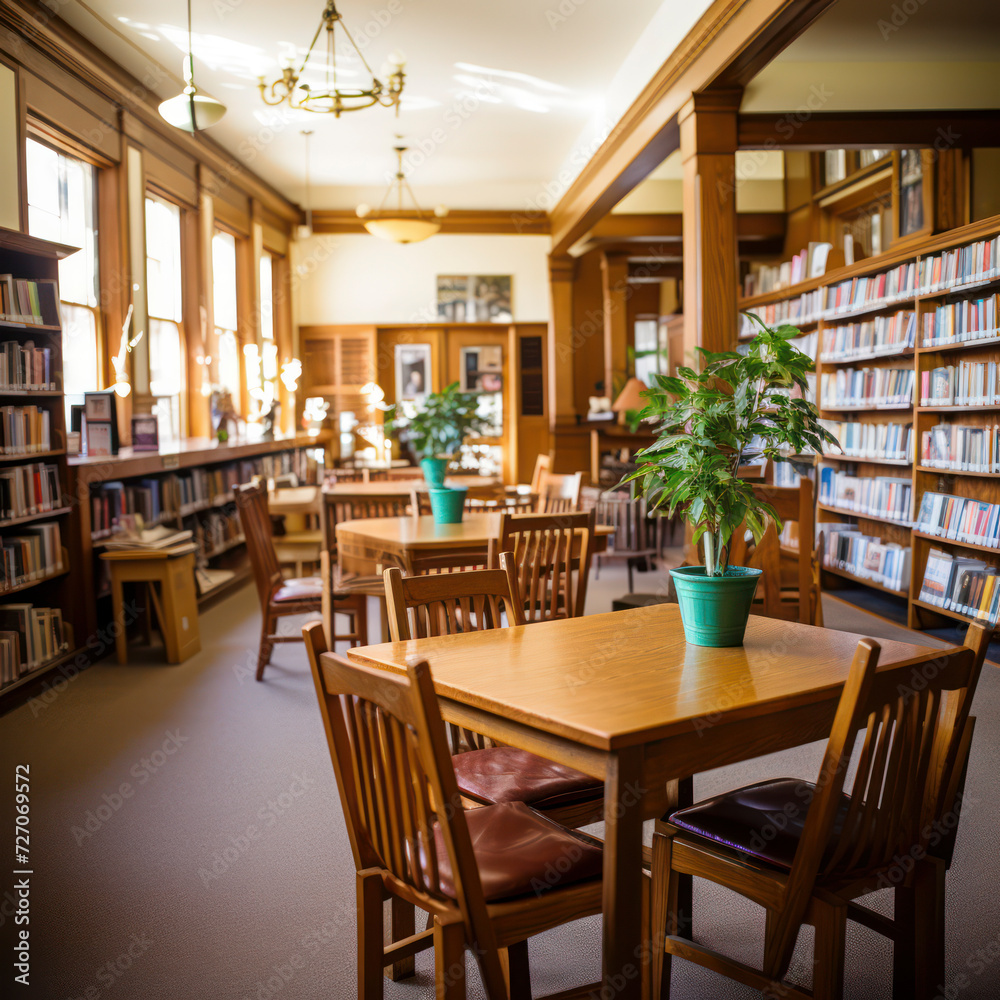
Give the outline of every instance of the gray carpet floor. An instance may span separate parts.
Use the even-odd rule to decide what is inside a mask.
[[[121,668],[107,660],[0,719],[5,794],[15,763],[31,764],[31,985],[3,995],[59,1000],[110,998],[256,1000],[337,1000],[356,996],[354,877],[350,851],[303,650],[298,644],[278,647],[265,684],[253,682],[259,612],[249,587],[202,616],[203,652],[181,666],[164,666],[153,652]],[[979,720],[968,781],[967,808],[948,885],[948,996],[984,1000],[1000,997],[1000,901],[996,833],[1000,811],[1000,670],[986,668],[975,704]],[[598,978],[600,921],[592,917],[532,940],[533,993],[539,996]],[[733,894],[698,883],[695,910],[699,937],[753,962],[762,938],[762,912]],[[890,945],[864,929],[851,927],[845,995],[853,1000],[890,997]],[[820,744],[697,776],[695,793],[700,797],[763,776],[816,774]],[[752,990],[677,961],[672,994],[678,1000],[760,997]],[[883,638],[906,636],[905,631],[833,601],[827,603],[827,625]],[[433,996],[430,957],[424,954],[414,980],[385,986],[389,1000],[424,1000]],[[608,567],[592,585],[588,609],[603,612],[625,589],[623,569]],[[11,896],[0,907],[4,983],[10,982]],[[808,983],[811,942],[801,940],[792,971]],[[469,997],[483,995],[478,975],[470,966]],[[654,575],[637,577],[637,590],[657,590]]]

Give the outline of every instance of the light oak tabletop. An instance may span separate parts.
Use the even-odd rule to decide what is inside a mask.
[[[597,749],[612,750],[693,731],[708,732],[715,723],[766,715],[840,696],[860,635],[751,615],[743,647],[715,649],[686,644],[677,605],[664,605],[502,629],[353,648],[347,654],[354,661],[402,672],[411,654],[428,658],[438,695]],[[940,654],[940,649],[881,639],[880,669],[924,662]]]
[[[396,546],[427,548],[451,548],[456,542],[485,545],[498,536],[500,513],[479,514],[465,512],[462,522],[455,524],[436,524],[432,515],[356,519],[342,522],[336,526],[338,539],[343,535],[359,535],[372,542],[390,543]],[[613,534],[613,526],[597,525],[594,532],[600,536]]]
[[[424,493],[429,487],[425,480],[418,474],[416,478],[378,481],[368,483],[360,482],[353,483],[349,482],[327,485],[322,488],[323,495],[335,499],[341,496],[356,496],[376,498],[391,497],[409,497],[413,488]],[[466,476],[459,475],[446,478],[445,485],[451,488],[495,488],[502,484],[498,477]]]

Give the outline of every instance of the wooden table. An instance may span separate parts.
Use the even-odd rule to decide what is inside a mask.
[[[342,522],[336,526],[338,560],[343,571],[350,574],[368,575],[381,572],[386,566],[399,566],[408,572],[421,554],[468,554],[485,558],[489,541],[498,537],[500,513],[474,514],[466,512],[461,523],[448,525],[436,525],[431,515],[359,519]],[[597,525],[593,551],[606,551],[608,536],[614,532],[610,526]]]
[[[427,491],[429,487],[425,480],[419,476],[413,479],[380,481],[365,483],[339,483],[323,487],[323,494],[330,497],[347,496],[356,496],[376,498],[392,498],[409,499],[412,490]],[[498,477],[466,476],[449,476],[445,482],[446,486],[453,488],[467,488],[474,497],[476,488],[489,489],[492,493],[502,483]]]
[[[827,738],[859,635],[751,616],[743,648],[715,649],[686,645],[676,604],[510,628],[350,649],[351,660],[401,673],[410,654],[427,657],[446,720],[579,769],[605,781],[603,974],[606,990],[618,1000],[633,1000],[641,995],[645,946],[640,925],[642,821],[661,816],[671,805],[667,783],[706,770]],[[881,669],[899,668],[901,683],[908,683],[913,666],[935,659],[940,649],[882,640]]]

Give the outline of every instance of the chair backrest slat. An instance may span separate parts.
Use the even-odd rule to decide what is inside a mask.
[[[250,483],[233,486],[233,493],[250,560],[259,599],[265,608],[275,588],[283,579],[274,546],[272,526],[268,506],[267,488],[263,483],[257,484]]]
[[[532,492],[538,494],[537,513],[544,514],[564,513],[578,510],[582,485],[582,473],[558,474],[543,471],[538,489],[533,488]]]
[[[501,514],[498,538],[490,543],[490,566],[497,565],[497,552],[508,551],[513,552],[519,590],[525,606],[525,620],[531,622],[583,615],[593,547],[595,510],[587,512],[552,515],[517,515]]]
[[[389,630],[392,641],[398,641],[500,627],[504,613],[511,625],[524,624],[525,619],[515,574],[512,553],[503,553],[498,569],[475,570],[459,573],[404,577],[399,568],[393,567],[384,570]]]
[[[379,497],[360,493],[354,494],[341,492],[336,494],[328,493],[324,494],[322,528],[323,548],[331,554],[331,558],[336,562],[337,552],[336,525],[350,520],[405,516],[407,512],[408,500],[401,496],[387,496]]]

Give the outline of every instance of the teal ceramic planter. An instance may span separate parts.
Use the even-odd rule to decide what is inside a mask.
[[[676,591],[687,643],[710,647],[728,647],[742,645],[753,598],[762,570],[754,568],[729,567],[723,576],[706,577],[704,566],[689,566],[670,570]]]
[[[428,458],[421,459],[420,464],[425,480],[429,486],[439,488],[443,487],[447,468],[449,460],[445,458]]]
[[[467,492],[466,488],[453,489],[430,486],[429,490],[431,509],[435,524],[456,524],[462,521],[465,500]]]

